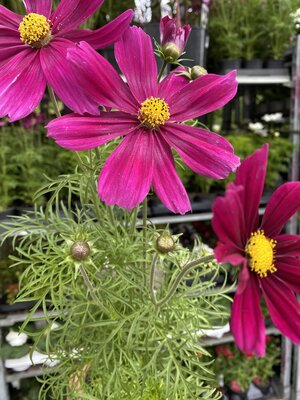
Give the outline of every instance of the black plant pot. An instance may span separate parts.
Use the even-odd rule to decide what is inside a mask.
[[[160,30],[159,23],[147,23],[149,24],[145,24],[143,28],[144,30],[150,37],[155,39],[157,43],[160,43]],[[163,60],[160,57],[156,56],[155,55],[159,70],[161,68],[163,64]]]
[[[205,46],[206,40],[206,31],[202,28],[197,27],[193,27],[186,47],[185,53],[182,58],[188,59],[192,61],[184,61],[184,65],[191,67],[195,65],[200,65],[204,67],[206,66],[207,47]]]
[[[276,101],[271,101],[269,104],[269,112],[272,113],[283,112],[284,108],[284,101],[278,100]]]
[[[239,392],[233,391],[233,390],[229,388],[227,395],[228,395],[229,400],[248,400],[247,393],[248,392]]]
[[[261,59],[252,59],[250,60],[245,60],[244,63],[244,68],[249,69],[262,69],[263,67],[263,60]]]
[[[282,60],[277,60],[271,59],[266,61],[266,68],[271,69],[280,69],[284,68],[284,61]]]
[[[265,384],[252,382],[254,386],[258,389],[259,389],[263,396],[266,396],[272,394],[273,392],[272,386],[270,380],[269,382]]]
[[[223,72],[224,70],[224,72],[228,70],[239,69],[241,68],[241,60],[239,59],[225,59],[222,61],[221,68]]]

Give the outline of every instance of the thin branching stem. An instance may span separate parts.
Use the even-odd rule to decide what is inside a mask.
[[[130,230],[130,235],[133,235],[136,227],[137,217],[138,212],[139,208],[137,207],[135,207],[133,212],[131,225]]]
[[[152,261],[150,275],[150,296],[153,303],[154,304],[156,305],[157,303],[154,286],[155,282],[155,274],[158,257],[158,254],[156,253]]]
[[[147,259],[146,261],[147,253],[147,197],[146,197],[143,202],[143,253],[144,267],[146,271],[147,265]]]
[[[85,284],[91,296],[94,301],[108,317],[110,314],[106,307],[100,302],[95,293],[94,290],[93,286],[89,278],[83,265],[81,264],[79,268]]]
[[[158,75],[157,82],[159,83],[167,66],[168,64],[165,60],[160,70]]]
[[[214,255],[209,255],[192,261],[185,266],[180,272],[174,282],[171,288],[165,297],[159,301],[154,302],[155,306],[161,307],[167,303],[173,296],[175,293],[185,274],[186,274],[193,269],[199,265],[203,263],[207,263],[212,261],[215,259]]]

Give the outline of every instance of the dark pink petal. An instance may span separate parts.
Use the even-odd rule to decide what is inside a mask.
[[[287,182],[279,187],[272,195],[267,205],[263,218],[261,227],[265,232],[266,236],[271,238],[277,236],[281,231],[286,222],[300,209],[300,182]]]
[[[245,259],[243,255],[243,251],[230,243],[224,243],[220,241],[219,241],[214,249],[214,253],[218,262],[227,262],[235,266],[240,266],[238,265],[244,264],[243,263]]]
[[[300,256],[300,236],[298,235],[280,235],[276,237],[275,236],[276,244],[276,259],[288,256]]]
[[[296,297],[286,284],[271,274],[271,275],[266,278],[260,279],[266,303],[272,320],[274,324],[285,336],[298,345],[300,344],[300,305]]]
[[[43,15],[49,18],[51,13],[52,7],[52,0],[23,0],[26,8],[27,13],[35,13]]]
[[[155,192],[168,209],[175,213],[185,214],[187,212],[191,210],[191,207],[189,199],[185,189],[181,181],[176,172],[173,156],[169,145],[158,135],[160,134],[153,133],[154,141],[154,146],[153,155],[154,159],[153,172],[153,185]]]
[[[259,219],[258,210],[264,186],[267,166],[268,154],[268,146],[266,143],[262,148],[256,151],[244,160],[238,170],[236,175],[235,184],[243,186],[245,190],[240,192],[245,218],[245,232],[248,238],[250,237],[251,233],[258,229]]]
[[[212,225],[214,230],[218,237],[219,241],[225,245],[227,252],[224,254],[223,252],[219,253],[219,249],[217,256],[223,256],[235,254],[240,255],[244,260],[244,249],[248,238],[245,235],[244,228],[245,230],[245,217],[243,208],[240,199],[240,192],[245,188],[232,185],[231,188],[226,190],[225,197],[217,197],[212,207],[213,214]],[[224,262],[229,260],[217,257],[219,262]]]
[[[81,42],[80,44],[68,50],[68,60],[69,60],[81,91],[83,91],[94,101],[98,104],[107,107],[115,108],[122,111],[137,115],[139,106],[136,100],[132,95],[127,85],[124,83],[119,75],[105,58],[100,55],[90,46],[86,42]]]
[[[91,45],[95,49],[100,49],[105,47],[111,44],[116,42],[123,34],[130,24],[134,14],[133,10],[127,10],[120,15],[116,18],[102,27],[96,30],[88,30],[76,29],[68,32],[62,35],[72,41],[77,42],[84,41]]]
[[[122,37],[115,45],[115,56],[119,66],[126,78],[129,86],[134,96],[140,103],[151,96],[156,97],[158,92],[157,75],[157,66],[153,51],[153,48],[151,38],[140,28],[134,26],[127,29]]]
[[[232,308],[230,326],[231,324],[231,331],[234,337],[236,344],[240,350],[247,354],[254,353],[258,356],[265,356],[265,330],[264,321],[260,306],[260,299],[261,295],[259,285],[256,276],[250,273],[247,285],[240,294],[235,294]]]
[[[239,158],[234,154],[232,146],[222,137],[206,130],[181,124],[175,124],[167,123],[161,130],[163,136],[170,146],[175,149],[186,164],[194,171],[202,175],[213,178],[224,178],[228,176],[230,172],[235,171],[240,163]]]
[[[18,30],[20,24],[23,18],[23,16],[17,14],[11,11],[5,7],[1,5],[0,6],[0,26],[8,28],[10,28]]]
[[[97,115],[99,115],[98,104],[82,91],[80,89],[77,84],[76,72],[66,60],[68,47],[76,47],[72,42],[62,38],[57,38],[48,45],[42,48],[40,54],[41,64],[48,83],[57,95],[63,102],[67,106],[74,111],[81,114],[86,113]]]
[[[167,103],[169,98],[174,92],[175,91],[179,91],[185,86],[189,83],[189,79],[187,77],[180,75],[180,71],[185,70],[182,68],[177,68],[165,78],[160,82],[158,90],[158,97],[164,99]]]
[[[224,76],[209,74],[203,76],[193,81],[178,91],[173,90],[168,102],[171,115],[171,121],[185,121],[206,114],[224,106],[226,104],[234,97],[237,91],[236,71],[233,71]]]
[[[102,112],[100,117],[88,116],[81,116],[77,114],[71,114],[52,120],[47,126],[48,132],[48,136],[53,138],[59,146],[72,150],[86,150],[100,146],[120,136],[124,136],[139,126],[138,121],[129,115],[119,112]]]
[[[24,48],[24,50],[8,60],[0,69],[0,118],[8,115],[11,122],[21,119],[33,112],[40,102],[44,93],[46,85],[46,81],[40,65],[39,56],[39,52],[30,48]]]
[[[273,276],[280,279],[286,283],[290,288],[298,294],[300,294],[300,258],[290,257],[278,258],[276,253],[276,260],[275,265],[277,269]]]
[[[162,46],[166,44],[171,43],[175,44],[179,49],[181,55],[185,49],[186,45],[192,29],[190,25],[178,26],[177,22],[177,18],[171,18],[168,16],[166,16],[160,20],[160,40]]]
[[[110,205],[116,205],[131,210],[143,201],[149,192],[153,175],[153,148],[154,144],[153,135],[141,129],[126,136],[118,147],[109,157],[106,161],[99,178],[98,192],[101,200]]]
[[[61,35],[66,32],[69,31],[78,26],[92,15],[102,4],[105,0],[61,0],[58,6],[51,16],[51,20],[53,24],[52,33],[56,35],[59,34]]]
[[[0,26],[0,67],[6,62],[13,56],[17,54],[21,51],[27,47],[21,42],[19,33],[16,29]]]
[[[248,282],[250,278],[250,272],[247,259],[244,259],[242,267],[239,273],[238,282],[238,286],[236,292],[239,295],[247,288]]]

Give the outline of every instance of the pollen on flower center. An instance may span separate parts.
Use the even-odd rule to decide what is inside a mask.
[[[150,97],[142,103],[140,108],[138,117],[142,124],[146,127],[152,129],[157,129],[160,125],[164,125],[165,122],[169,120],[170,116],[169,108],[167,103],[163,99],[152,97]]]
[[[45,16],[34,13],[30,13],[24,17],[22,21],[19,26],[20,38],[22,42],[35,48],[39,48],[45,46],[50,42],[51,38],[51,23]]]
[[[252,234],[251,232],[251,237],[248,242],[245,249],[246,254],[249,256],[251,270],[257,273],[261,278],[267,276],[267,273],[272,273],[276,271],[274,264],[275,252],[276,241],[272,239],[266,237],[263,230],[258,230]]]

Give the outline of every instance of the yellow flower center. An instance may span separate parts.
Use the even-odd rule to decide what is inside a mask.
[[[246,254],[250,257],[250,264],[251,270],[257,273],[261,278],[267,276],[267,273],[272,273],[276,271],[274,264],[275,252],[276,241],[272,239],[266,237],[263,230],[258,230],[252,234],[251,232],[251,237],[248,242],[245,249]]]
[[[157,129],[160,125],[164,125],[165,122],[169,120],[170,116],[169,108],[167,103],[162,99],[158,98],[150,97],[142,103],[140,108],[138,117],[142,124],[146,127],[152,129]]]
[[[19,26],[20,38],[22,42],[32,47],[36,48],[40,48],[46,45],[50,42],[51,38],[51,23],[45,16],[34,13],[30,13],[24,17],[22,21]]]

